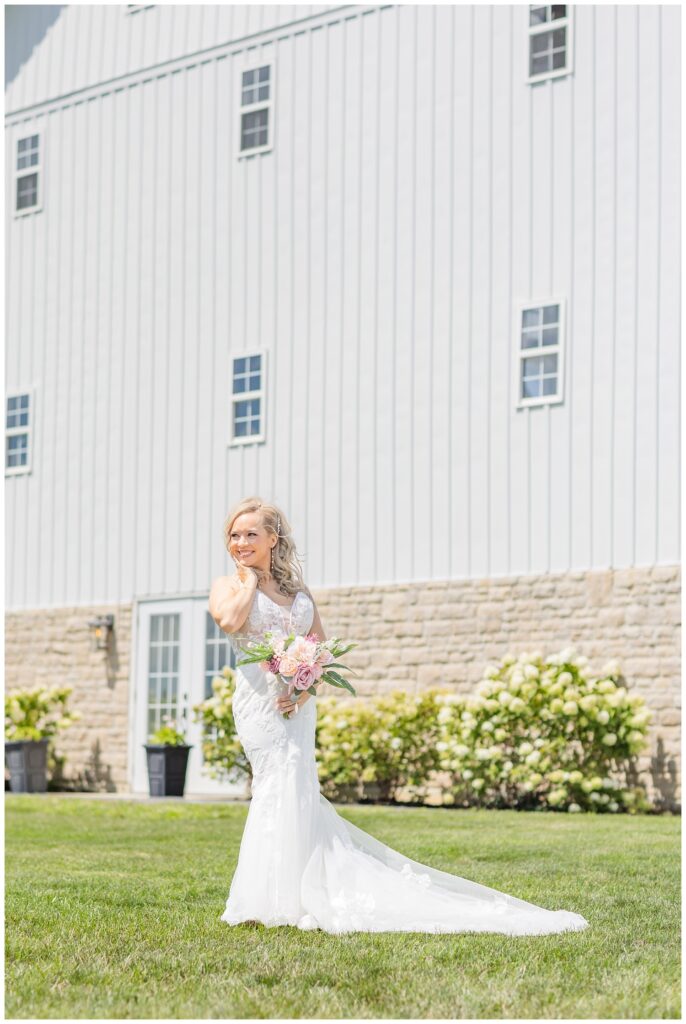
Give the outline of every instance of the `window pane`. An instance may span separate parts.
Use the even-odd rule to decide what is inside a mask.
[[[552,58],[552,65],[553,69],[564,68],[566,65],[566,51],[564,50],[554,51]]]
[[[531,308],[523,310],[522,315],[522,325],[524,328],[540,324],[541,320],[541,311],[540,307]]]
[[[547,18],[547,6],[540,6],[530,5],[530,25],[540,24],[546,22]]]
[[[542,357],[536,356],[523,359],[522,372],[523,377],[530,378],[542,373],[542,365],[543,361]]]
[[[255,374],[257,375],[252,375],[249,379],[249,390],[259,390],[260,386],[260,374]]]
[[[523,383],[522,393],[522,397],[526,398],[533,397],[539,397],[541,392],[540,387],[540,380],[536,379],[531,380]]]
[[[541,340],[541,334],[540,329],[536,328],[532,330],[523,331],[521,337],[521,349],[527,349],[540,346]]]
[[[550,33],[545,32],[531,37],[531,46],[533,54],[539,54],[546,51],[549,47],[550,39]]]
[[[559,318],[559,304],[554,304],[543,307],[543,323],[546,324],[557,323]]]
[[[258,90],[257,101],[269,100],[269,92],[270,88],[268,83],[267,85],[260,86]]]
[[[566,32],[566,28],[562,27],[553,31],[552,36],[553,47],[556,48],[565,47]]]
[[[253,419],[251,422],[251,434],[259,434],[260,430],[259,425],[259,420]]]
[[[557,377],[556,376],[552,377],[543,379],[543,395],[553,395],[557,394]]]
[[[554,20],[566,17],[566,5],[552,5],[551,10],[551,19]]]
[[[245,391],[246,380],[245,376],[241,376],[234,379],[233,394],[240,393]]]
[[[247,425],[245,420],[236,420],[234,430],[235,436],[245,436],[247,432],[246,427]]]
[[[234,374],[244,373],[246,369],[246,358],[235,358],[233,364],[234,370]]]
[[[269,81],[270,73],[270,67],[267,65],[259,68],[259,81],[262,82]]]
[[[539,74],[549,70],[549,65],[548,56],[541,57],[534,57],[531,61],[531,65],[530,74],[533,75]]]
[[[16,204],[17,210],[37,205],[37,173],[26,175],[17,179],[17,200]]]
[[[255,80],[255,68],[250,70],[243,71],[242,78],[242,84],[245,88],[245,86],[252,85]]]
[[[558,343],[558,327],[551,327],[543,330],[542,335],[542,345],[554,345]]]
[[[558,356],[557,352],[543,357],[543,372],[547,374],[553,373],[557,373],[557,366]]]
[[[252,371],[259,370],[261,362],[261,355],[255,355],[250,357],[249,368]]]

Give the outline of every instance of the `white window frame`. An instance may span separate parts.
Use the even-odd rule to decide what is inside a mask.
[[[14,216],[18,217],[40,212],[43,208],[42,198],[43,192],[44,142],[43,130],[39,128],[30,130],[24,128],[15,136],[13,148],[13,196],[12,201]],[[37,181],[36,204],[19,209],[17,205],[17,190],[18,180],[33,174],[37,174]],[[20,141],[34,136],[38,136],[38,163],[27,168],[18,169],[17,165],[18,159],[18,145]]]
[[[32,468],[32,444],[34,397],[34,388],[25,388],[7,392],[5,402],[5,476],[20,475],[30,473]],[[27,434],[27,464],[19,466],[7,467],[7,437]],[[27,395],[29,399],[28,408],[28,426],[7,427],[8,399],[20,397]]]
[[[567,5],[566,17],[553,21],[549,20],[538,25],[528,25],[527,40],[527,83],[533,83],[570,74],[573,69],[573,38],[574,30],[572,9],[571,5]],[[561,27],[566,27],[566,62],[564,68],[552,69],[534,74],[528,73],[531,66],[531,42],[532,36],[551,31]],[[530,12],[532,7],[550,7],[554,5],[534,4],[536,5],[527,5],[527,16],[530,20]]]
[[[251,350],[244,353],[232,353],[230,359],[230,390],[229,423],[229,445],[234,446],[266,441],[266,427],[265,423],[266,409],[266,350],[261,350]],[[256,398],[260,398],[260,433],[240,436],[234,434],[234,407],[237,402]],[[261,356],[260,373],[261,387],[255,390],[236,393],[233,392],[234,378],[234,360],[241,358],[248,359],[255,356]]]
[[[239,159],[248,157],[273,150],[275,97],[275,72],[276,64],[274,56],[260,60],[252,59],[248,65],[237,68],[236,93],[239,99],[239,105],[237,122],[236,151]],[[242,131],[242,120],[245,113],[257,112],[263,109],[267,109],[267,143],[244,150],[241,149]],[[242,103],[243,86],[242,81],[244,72],[257,69],[266,66],[270,67],[269,78],[269,99],[247,104]]]
[[[515,308],[514,334],[515,342],[514,376],[514,393],[516,397],[516,408],[520,408],[561,403],[564,399],[564,360],[566,325],[566,300],[561,297],[547,297],[543,298],[519,301]],[[538,348],[523,349],[521,345],[522,317],[523,311],[551,305],[559,305],[558,340],[557,345],[548,345]],[[557,392],[553,395],[545,395],[526,397],[521,396],[521,373],[522,361],[526,358],[557,353],[558,358],[557,373]]]

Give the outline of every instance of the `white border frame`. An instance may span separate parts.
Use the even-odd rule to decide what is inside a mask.
[[[267,353],[265,349],[254,349],[241,353],[230,353],[230,371],[229,430],[229,446],[240,446],[257,442],[264,442],[266,438],[266,389]],[[242,436],[234,436],[234,404],[238,401],[246,400],[252,398],[261,398],[261,433]],[[253,356],[261,356],[261,378],[262,388],[234,394],[233,389],[233,363],[236,358],[249,358]]]
[[[248,51],[248,63],[239,67],[236,72],[236,94],[238,98],[238,111],[236,133],[236,152],[239,159],[248,157],[273,150],[275,106],[276,72],[276,61],[273,55],[260,59],[256,59],[256,55]],[[242,76],[245,71],[253,70],[265,66],[270,66],[270,99],[244,105],[241,103],[242,97]],[[241,135],[242,117],[244,113],[255,112],[262,109],[268,109],[267,140],[266,144],[241,151]]]
[[[4,416],[5,426],[4,430],[5,442],[5,451],[4,456],[6,460],[6,445],[7,437],[22,434],[28,434],[27,450],[28,456],[26,465],[11,467],[5,466],[5,477],[24,475],[32,472],[33,432],[33,426],[35,402],[35,387],[20,389],[15,389],[6,393],[5,398]],[[7,402],[9,398],[19,397],[24,395],[29,395],[29,403],[28,416],[29,422],[27,428],[23,426],[7,428]]]
[[[527,84],[532,84],[545,80],[559,77],[573,73],[574,43],[573,45],[574,30],[573,5],[567,5],[567,13],[565,18],[547,22],[535,26],[527,25],[527,72],[529,71],[531,54],[531,36],[560,27],[567,27],[566,64],[564,68],[553,69],[533,75],[529,74],[526,80]],[[530,11],[532,6],[553,6],[540,4],[532,5],[526,5],[527,19],[530,19]]]
[[[520,300],[515,304],[514,321],[515,356],[514,363],[514,393],[516,397],[515,405],[517,409],[543,405],[558,404],[564,401],[564,372],[566,328],[566,299],[562,297],[549,296],[544,298],[535,298],[528,300]],[[521,322],[523,310],[546,306],[559,304],[559,340],[557,345],[534,349],[521,349]],[[558,393],[554,395],[546,395],[524,398],[520,394],[521,359],[537,355],[553,354],[558,353]]]
[[[18,129],[12,141],[12,208],[14,217],[20,217],[43,211],[43,182],[45,158],[44,153],[44,132],[42,128],[29,129],[18,125]],[[35,205],[20,209],[16,208],[17,196],[17,179],[37,173],[37,201]],[[38,135],[38,153],[39,159],[38,164],[29,168],[17,169],[18,146],[19,140]]]

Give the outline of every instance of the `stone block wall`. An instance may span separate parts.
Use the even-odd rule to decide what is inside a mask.
[[[589,658],[589,672],[600,671],[607,659],[618,658],[630,692],[640,692],[654,715],[649,734],[650,748],[638,760],[639,773],[651,800],[661,806],[677,808],[680,800],[680,566],[673,566],[480,579],[459,579],[313,591],[326,635],[355,639],[361,644],[346,655],[346,663],[359,672],[354,684],[361,696],[405,687],[414,693],[430,685],[447,685],[462,693],[472,692],[487,664],[498,661],[504,654],[540,650],[544,656],[570,646]]]
[[[680,567],[659,567],[500,578],[438,581],[313,590],[326,634],[358,640],[359,646],[346,655],[346,663],[357,670],[355,685],[361,696],[404,687],[414,693],[430,685],[447,685],[464,694],[473,691],[486,665],[507,654],[539,649],[546,656],[571,645],[589,658],[589,672],[599,671],[608,658],[619,659],[629,690],[641,693],[655,716],[649,732],[650,747],[637,764],[650,798],[660,806],[678,808],[680,799]],[[76,788],[127,791],[128,723],[132,607],[54,609],[6,614],[6,689],[29,687],[39,682],[74,686],[70,706],[81,711],[84,717],[59,736],[57,752],[66,755],[65,778]],[[87,619],[107,611],[115,614],[115,645],[111,654],[91,650]]]
[[[38,685],[74,687],[68,702],[68,709],[81,711],[83,717],[58,734],[55,740],[55,753],[66,756],[63,772],[65,788],[98,791],[128,791],[128,709],[131,647],[131,604],[113,607],[81,607],[10,612],[6,616],[6,655],[5,660],[6,692],[16,689],[30,689]],[[112,651],[91,650],[91,631],[87,624],[94,616],[109,613],[115,615]]]

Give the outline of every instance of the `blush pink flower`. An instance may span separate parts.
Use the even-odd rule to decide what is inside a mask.
[[[278,671],[281,675],[288,676],[292,676],[296,671],[298,667],[298,663],[295,658],[286,653],[279,660],[279,666]]]
[[[293,681],[296,689],[305,690],[309,688],[315,681],[317,677],[314,666],[304,664],[300,664],[297,669]]]

